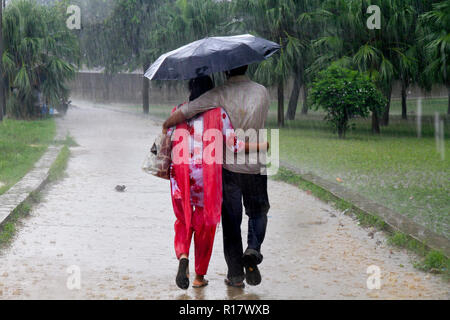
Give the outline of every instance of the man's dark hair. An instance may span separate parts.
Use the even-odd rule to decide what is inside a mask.
[[[236,76],[245,75],[247,71],[248,67],[248,65],[246,65],[227,71],[226,72],[227,77],[231,77]]]
[[[214,83],[210,77],[208,76],[202,76],[189,80],[188,87],[190,94],[189,101],[192,101],[196,99],[208,91],[214,88]]]

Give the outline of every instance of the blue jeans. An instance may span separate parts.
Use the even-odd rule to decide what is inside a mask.
[[[249,218],[248,225],[247,249],[253,249],[252,252],[256,252],[256,256],[258,263],[262,262],[261,246],[264,240],[267,224],[267,214],[270,207],[267,192],[267,176],[258,174],[248,174],[236,173],[223,169],[223,193],[222,216],[223,238],[225,259],[228,267],[228,279],[234,282],[242,282],[245,276],[244,267],[242,262],[243,250],[241,232],[242,214],[243,212],[242,199],[244,204],[246,214]]]

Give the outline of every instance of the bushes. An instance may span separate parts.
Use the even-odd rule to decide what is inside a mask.
[[[78,39],[65,25],[65,13],[58,6],[41,6],[30,0],[17,0],[10,3],[4,11],[3,22],[4,49],[3,62],[5,82],[8,89],[6,93],[8,109],[10,115],[17,118],[34,118],[39,112],[39,105],[43,103],[57,105],[61,99],[67,98],[68,90],[65,82],[75,76],[75,64],[78,59]]]
[[[333,65],[318,74],[316,81],[314,81],[311,92],[311,98],[315,108],[321,108],[325,110],[326,114],[325,118],[333,127],[338,134],[340,138],[345,138],[345,133],[350,127],[350,120],[356,117],[367,118],[370,112],[374,112],[379,113],[386,102],[385,98],[377,89],[369,77],[356,71]]]

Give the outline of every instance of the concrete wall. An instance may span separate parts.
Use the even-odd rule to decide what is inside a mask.
[[[79,72],[74,81],[70,82],[71,96],[75,98],[89,100],[99,102],[122,102],[140,104],[142,103],[142,85],[143,75],[136,73],[125,73],[109,76],[99,72]],[[164,81],[157,82],[151,81],[149,91],[151,104],[165,103],[176,104],[187,99],[188,95],[186,82]],[[443,86],[436,86],[431,93],[426,93],[416,86],[409,88],[409,93],[408,97],[412,98],[419,97],[447,97],[447,89]],[[400,98],[400,83],[395,83],[393,91],[392,98]],[[285,91],[287,104],[292,86],[292,81],[289,81]],[[277,92],[276,88],[269,88],[272,99],[276,101],[276,96]]]
[[[86,72],[79,72],[74,81],[70,82],[71,97],[99,102],[119,102],[134,103],[138,104],[142,103],[142,91],[143,75],[132,73],[126,73],[109,76],[102,73]],[[187,95],[186,84],[178,82],[171,82],[150,82],[150,103],[155,103],[178,102],[185,99]]]

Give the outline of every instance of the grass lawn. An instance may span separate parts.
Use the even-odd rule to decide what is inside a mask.
[[[437,112],[440,114],[446,114],[448,106],[448,98],[430,98],[428,99],[421,99],[422,105],[422,115],[434,116],[434,113]],[[407,98],[407,114],[408,116],[417,114],[418,106],[418,99],[412,98]],[[401,115],[401,99],[391,99],[390,115]],[[276,116],[277,114],[277,102],[273,101],[270,107],[270,114]],[[314,115],[323,115],[323,112],[320,110],[309,110],[307,114]],[[297,119],[301,118],[301,103],[299,103],[296,115]],[[285,112],[287,111],[287,102],[290,100],[286,99]]]
[[[438,101],[423,101],[423,114],[428,115],[422,118],[422,138],[417,138],[416,119],[414,115],[410,116],[408,121],[401,120],[394,111],[389,127],[382,127],[382,135],[373,136],[370,131],[370,120],[356,120],[356,130],[348,132],[346,140],[339,140],[327,124],[322,120],[323,116],[316,112],[304,117],[300,116],[294,121],[288,122],[285,128],[280,130],[280,158],[293,164],[305,171],[309,171],[332,181],[338,181],[349,188],[394,210],[409,217],[446,237],[450,237],[450,159],[450,145],[446,142],[444,160],[437,151],[434,133],[434,111],[446,114],[447,100],[441,99],[432,99]],[[276,117],[271,113],[267,127],[276,128]],[[450,136],[450,121],[444,123],[445,139]]]
[[[434,115],[435,112],[438,112],[440,114],[446,114],[448,106],[447,98],[436,98],[432,99],[422,99],[422,115]],[[418,99],[407,99],[407,112],[408,116],[417,114],[418,104]],[[401,115],[401,99],[393,99],[391,102],[390,114]]]
[[[31,121],[24,121],[5,119],[0,124],[0,192],[1,195],[20,180],[33,166],[36,161],[39,160],[49,145],[53,140],[56,130],[56,126],[54,120],[50,119]]]

